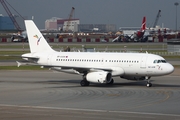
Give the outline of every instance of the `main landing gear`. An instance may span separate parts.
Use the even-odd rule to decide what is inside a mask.
[[[147,81],[147,87],[152,87],[152,83],[150,81],[150,77],[146,76],[145,78]]]
[[[111,85],[115,82],[114,81],[112,78],[111,81],[108,83],[106,84]]]
[[[83,79],[80,83],[81,86],[89,86],[90,82],[89,83],[86,79],[86,76],[83,76]]]
[[[82,80],[80,83],[81,86],[89,86],[90,83],[86,80]]]

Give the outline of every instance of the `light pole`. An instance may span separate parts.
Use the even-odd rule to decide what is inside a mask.
[[[177,7],[179,4],[180,3],[176,2],[174,4],[176,7],[176,33],[177,31]],[[176,36],[177,38],[177,35]]]

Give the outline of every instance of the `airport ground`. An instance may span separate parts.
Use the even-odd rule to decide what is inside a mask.
[[[32,70],[24,71],[19,70],[11,71],[7,71],[0,71],[0,119],[5,120],[11,120],[9,119],[18,120],[46,120],[51,119],[55,120],[59,119],[74,120],[85,120],[83,119],[92,120],[122,120],[145,120],[143,119],[151,120],[176,120],[180,119],[180,106],[179,102],[180,96],[180,84],[179,80],[180,76],[177,72],[167,76],[157,77],[151,78],[153,85],[151,88],[146,87],[146,81],[140,81],[136,82],[124,80],[118,77],[115,77],[115,84],[111,86],[99,84],[91,84],[87,87],[81,87],[79,83],[82,79],[81,76],[62,73],[50,71],[30,71]]]
[[[122,79],[118,77],[114,77],[115,84],[110,86],[101,84],[91,84],[87,87],[81,87],[79,83],[82,79],[81,76],[68,74],[46,70],[0,70],[0,119],[5,120],[47,120],[51,119],[55,120],[59,119],[74,120],[102,120],[145,120],[143,119],[152,120],[176,120],[180,119],[180,106],[179,102],[180,98],[180,68],[179,68],[180,63],[179,58],[174,58],[167,61],[176,66],[175,71],[170,75],[158,77],[153,77],[151,78],[153,86],[150,88],[146,87],[146,81],[130,81]],[[9,66],[15,66],[16,64],[15,60],[5,61],[7,60],[0,60],[0,65]],[[15,50],[19,50],[19,48],[5,48],[5,51],[10,49]],[[23,44],[22,43],[13,44],[13,45]],[[127,44],[132,46],[135,44]]]

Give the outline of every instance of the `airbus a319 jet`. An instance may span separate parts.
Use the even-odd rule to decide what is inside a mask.
[[[81,86],[89,86],[90,83],[109,84],[113,84],[114,82],[113,77],[118,76],[125,79],[138,81],[141,80],[147,80],[147,87],[151,87],[152,85],[149,78],[156,76],[161,76],[170,74],[174,71],[174,67],[169,63],[162,57],[158,55],[145,53],[119,53],[97,52],[59,52],[52,49],[47,42],[35,24],[32,20],[25,20],[25,24],[30,48],[30,53],[23,54],[22,57],[25,60],[29,61],[33,64],[37,65],[51,68],[53,70],[74,74],[78,74],[82,76],[82,80],[80,83]]]

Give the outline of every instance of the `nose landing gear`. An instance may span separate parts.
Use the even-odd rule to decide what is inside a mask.
[[[152,87],[152,83],[148,82],[147,83],[147,87]]]
[[[145,78],[147,81],[147,85],[145,86],[149,87],[152,87],[152,83],[150,81],[150,77],[146,76]]]

